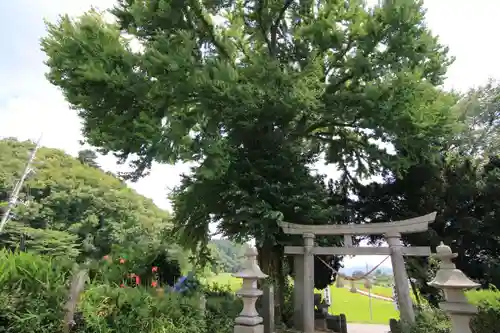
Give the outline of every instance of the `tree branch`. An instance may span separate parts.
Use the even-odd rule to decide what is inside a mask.
[[[286,0],[278,15],[278,16],[272,25],[270,33],[271,33],[271,39],[270,50],[271,56],[275,56],[277,44],[277,35],[279,24],[283,18],[287,10],[291,5],[293,2],[293,0]]]
[[[191,0],[190,3],[193,10],[198,19],[200,20],[205,27],[213,44],[222,56],[228,59],[230,59],[229,53],[227,51],[217,38],[214,32],[214,26],[207,21],[204,16],[203,11],[199,4],[196,0]]]
[[[264,1],[266,0],[259,0],[258,2],[257,15],[258,25],[267,46],[270,53],[271,55],[272,51],[271,43],[267,35],[266,27],[264,25],[263,17]]]
[[[349,39],[344,50],[339,54],[337,56],[337,61],[345,56],[350,49],[351,49],[353,42],[353,40],[349,38]],[[336,67],[332,63],[332,65],[327,67],[325,71],[325,79],[328,77],[332,69]]]
[[[312,125],[306,129],[305,133],[308,134],[314,131],[323,127],[335,126],[338,127],[354,127],[354,126],[359,119],[360,118],[356,117],[351,122],[345,123],[341,123],[333,121],[331,122],[327,121],[323,121]]]

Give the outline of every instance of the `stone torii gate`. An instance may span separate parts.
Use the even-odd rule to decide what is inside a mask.
[[[408,277],[405,267],[404,256],[428,256],[432,253],[430,247],[403,247],[400,236],[405,233],[416,233],[428,230],[428,225],[435,220],[436,212],[427,215],[400,221],[377,223],[341,225],[304,225],[285,222],[279,222],[280,226],[285,234],[302,235],[304,242],[304,246],[285,246],[285,254],[294,255],[295,278],[294,287],[294,318],[296,318],[296,328],[305,333],[314,333],[314,255],[390,255],[391,259],[401,318],[403,321],[414,322],[415,318],[408,282]],[[353,247],[352,236],[383,235],[390,247]],[[315,247],[314,240],[316,235],[344,235],[344,247]]]

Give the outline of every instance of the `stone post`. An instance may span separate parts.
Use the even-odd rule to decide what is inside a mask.
[[[294,293],[293,297],[294,299],[294,328],[299,331],[303,331],[303,327],[304,309],[303,305],[304,285],[304,259],[303,255],[294,255],[294,288],[293,286]]]
[[[263,293],[262,291],[257,288],[257,280],[266,278],[268,276],[263,273],[257,263],[257,250],[254,248],[248,248],[245,254],[246,259],[245,267],[241,272],[233,274],[234,277],[241,278],[243,279],[243,284],[241,289],[236,292],[236,295],[242,298],[243,304],[243,308],[240,314],[235,320],[234,333],[264,333],[263,319],[256,310],[255,304],[257,300]]]
[[[201,311],[203,315],[205,315],[206,309],[206,303],[207,301],[205,295],[201,294],[203,295],[200,295],[200,301],[199,299],[200,303],[199,305],[200,307],[200,311]]]
[[[339,288],[343,288],[344,286],[344,281],[343,283],[344,276],[339,273],[337,273],[336,282],[336,287]]]
[[[471,333],[470,324],[470,320],[477,312],[477,308],[468,302],[465,293],[467,290],[479,287],[480,285],[470,280],[462,271],[457,269],[452,259],[456,258],[457,254],[452,252],[450,247],[442,243],[436,249],[436,255],[441,261],[440,266],[435,278],[428,285],[444,290],[445,302],[440,303],[440,307],[447,313],[451,320],[453,333]]]
[[[263,304],[262,309],[262,313],[264,329],[264,333],[274,333],[275,327],[275,314],[274,293],[274,289],[272,285],[265,285],[263,288],[263,295],[262,302]]]
[[[357,293],[357,288],[355,282],[355,280],[351,280],[350,283],[351,284],[350,291],[352,293]]]
[[[315,331],[314,322],[315,324],[314,311],[315,306],[314,303],[314,255],[313,251],[315,234],[303,233],[304,245],[304,254],[303,273],[304,277],[303,286],[303,333],[314,333]]]
[[[401,234],[397,232],[392,232],[385,235],[386,240],[389,245],[393,270],[395,286],[398,298],[398,305],[400,312],[400,316],[402,321],[410,324],[415,322],[415,315],[412,300],[410,296],[409,279],[406,270],[404,258],[402,252]]]

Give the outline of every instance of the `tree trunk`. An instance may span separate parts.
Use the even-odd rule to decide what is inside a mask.
[[[261,247],[257,247],[258,253],[258,262],[262,271],[269,276],[268,281],[274,286],[275,294],[274,292],[275,320],[276,323],[282,323],[282,308],[285,298],[284,292],[286,280],[286,276],[283,271],[283,251],[281,247],[277,246],[268,246],[265,245]]]
[[[415,283],[413,278],[410,278],[410,283],[412,290],[413,293],[415,297],[418,307],[421,308],[421,302],[419,294]]]

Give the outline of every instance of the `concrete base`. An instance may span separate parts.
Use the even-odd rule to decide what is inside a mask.
[[[264,325],[260,324],[261,325],[250,326],[236,325],[235,324],[233,333],[264,333]]]

